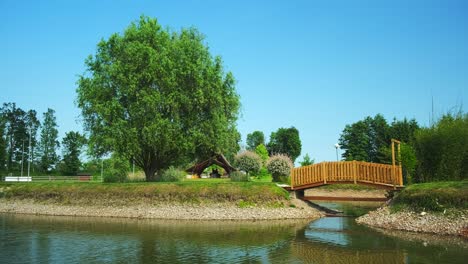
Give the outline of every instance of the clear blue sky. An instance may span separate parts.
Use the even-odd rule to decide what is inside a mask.
[[[0,5],[0,102],[15,102],[23,109],[34,109],[43,114],[48,107],[55,109],[61,137],[69,130],[82,131],[82,125],[77,121],[80,111],[74,104],[77,75],[84,73],[84,59],[94,52],[98,41],[124,29],[142,14],[157,18],[161,24],[175,30],[193,25],[206,35],[206,40],[213,54],[222,56],[227,70],[232,71],[237,80],[237,88],[242,104],[242,118],[237,122],[244,141],[247,134],[255,130],[262,130],[267,137],[278,128],[294,126],[299,129],[302,142],[302,154],[308,153],[318,161],[335,159],[335,144],[344,126],[370,115],[381,113],[388,119],[415,118],[423,125],[428,125],[433,95],[435,114],[439,115],[457,106],[468,104],[468,1],[230,1],[35,1],[1,0]]]

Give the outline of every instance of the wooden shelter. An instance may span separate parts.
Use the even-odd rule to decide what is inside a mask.
[[[225,157],[221,154],[218,154],[204,161],[198,163],[186,170],[186,172],[193,174],[191,175],[196,175],[201,176],[201,175],[206,168],[214,164],[215,164],[221,167],[229,174],[234,171],[236,171],[236,169],[232,166],[230,164]]]

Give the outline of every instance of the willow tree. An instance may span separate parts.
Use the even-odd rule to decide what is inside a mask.
[[[224,151],[234,153],[238,150],[238,142],[240,138],[236,125],[240,103],[235,88],[233,74],[224,72],[221,57],[212,57],[202,35],[195,28],[183,29],[179,32],[162,28],[155,19],[142,16],[138,22],[133,22],[122,34],[116,33],[98,43],[96,53],[85,60],[87,71],[79,77],[77,91],[78,97],[77,102],[82,111],[83,122],[89,135],[89,142],[92,152],[97,156],[112,152],[127,158],[143,169],[148,181],[156,180],[160,171],[166,168],[199,158],[204,158],[218,152]]]

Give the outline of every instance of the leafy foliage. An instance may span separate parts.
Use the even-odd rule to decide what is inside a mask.
[[[273,178],[273,181],[285,181],[280,178],[283,177],[288,177],[290,176],[290,172],[291,170],[294,166],[292,161],[288,156],[280,154],[278,154],[271,157],[270,158],[267,164],[267,168],[268,170],[271,174]]]
[[[104,168],[103,181],[108,183],[113,182],[125,182],[127,179],[127,177],[130,165],[128,161],[126,159],[114,154],[115,155],[112,155],[111,159],[106,162],[106,168]]]
[[[178,33],[162,28],[155,19],[142,16],[138,22],[132,24],[121,34],[116,33],[98,43],[97,52],[86,60],[87,71],[78,79],[78,105],[81,109],[85,127],[89,134],[89,142],[92,152],[98,156],[112,151],[129,159],[134,159],[136,165],[143,169],[148,181],[155,180],[161,170],[197,159],[205,159],[221,151],[229,157],[238,151],[240,137],[236,125],[240,103],[235,88],[233,74],[224,72],[221,57],[212,57],[202,35],[195,28],[183,29]]]
[[[417,159],[413,145],[415,141],[415,133],[419,130],[419,126],[414,119],[408,121],[406,118],[401,121],[395,120],[389,126],[382,115],[378,114],[374,118],[368,117],[355,123],[346,126],[342,133],[339,141],[342,149],[344,150],[343,157],[346,160],[357,160],[387,164],[391,164],[391,152],[390,143],[392,138],[398,139],[402,142],[401,147],[401,155],[404,183],[410,183],[412,178],[416,173]]]
[[[0,171],[5,168],[9,171],[19,171],[21,166],[21,161],[25,162],[30,159],[29,154],[33,155],[35,147],[37,143],[36,138],[37,131],[40,125],[39,121],[35,110],[24,111],[13,103],[4,103],[2,108],[0,108],[0,148]],[[31,150],[30,148],[29,139],[31,139]],[[33,160],[33,156],[31,156],[31,160]]]
[[[186,172],[173,167],[170,167],[164,171],[161,176],[160,181],[165,182],[175,182],[182,181],[184,180],[186,176]]]
[[[381,163],[385,157],[383,154],[383,148],[388,146],[391,138],[389,127],[386,121],[382,115],[378,114],[374,118],[368,117],[351,125],[347,125],[343,131],[339,140],[340,147],[345,151],[343,154],[343,158],[348,161],[355,160]]]
[[[301,141],[299,135],[299,131],[294,127],[290,128],[279,128],[276,132],[272,132],[270,136],[270,142],[266,145],[270,155],[278,154],[282,154],[286,155],[291,158],[294,163],[296,158],[300,155],[302,146]]]
[[[419,173],[416,180],[418,182],[438,181],[447,180],[463,180],[468,178],[468,114],[457,113],[459,114],[446,114],[435,124],[431,127],[421,129],[416,135],[416,141],[415,148],[419,163]]]
[[[57,149],[59,148],[58,133],[55,112],[53,109],[48,108],[48,110],[43,115],[44,120],[42,126],[40,135],[40,139],[38,151],[40,158],[40,166],[43,172],[50,172],[59,161],[59,157],[57,154]]]
[[[314,162],[315,162],[313,158],[312,160],[307,152],[306,154],[303,158],[303,161],[300,162],[301,167],[302,166],[306,166],[314,164]]]
[[[231,181],[236,182],[247,182],[249,181],[249,177],[248,175],[243,173],[239,171],[235,171],[231,173],[230,176]]]
[[[63,166],[61,166],[62,172],[65,175],[76,175],[80,169],[82,164],[80,160],[80,156],[84,147],[86,143],[86,138],[78,132],[71,131],[71,132],[66,133],[62,141],[63,153]]]
[[[268,152],[264,144],[260,144],[255,148],[255,152],[262,160],[262,165],[263,167],[266,163],[269,157]]]
[[[246,140],[248,150],[253,151],[261,144],[265,145],[265,137],[263,132],[259,131],[255,131],[247,135],[247,142]]]
[[[251,172],[256,173],[254,172],[258,172],[261,169],[262,165],[262,160],[260,156],[253,152],[249,151],[244,151],[236,156],[235,159],[235,163],[237,168],[244,171],[248,174]]]

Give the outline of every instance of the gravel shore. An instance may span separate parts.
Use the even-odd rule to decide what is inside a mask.
[[[198,220],[263,220],[286,219],[315,219],[324,215],[315,209],[310,207],[304,202],[297,200],[290,201],[295,207],[274,208],[266,207],[254,207],[240,208],[235,205],[229,204],[189,205],[175,204],[171,205],[163,204],[154,205],[138,204],[127,206],[71,205],[64,205],[49,203],[39,203],[29,200],[10,200],[0,199],[0,213],[10,213],[40,215],[67,216],[119,217],[134,218],[171,219]]]
[[[455,235],[468,237],[468,212],[464,211],[461,211],[456,214],[445,215],[441,213],[422,212],[418,213],[409,211],[402,211],[394,213],[391,213],[387,205],[378,209],[356,219],[356,223],[365,224],[374,227],[386,229],[426,233],[431,233],[441,235]]]

